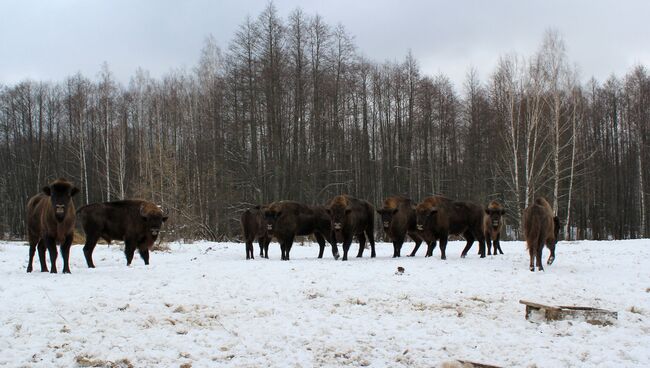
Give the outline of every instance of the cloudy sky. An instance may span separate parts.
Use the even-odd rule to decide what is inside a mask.
[[[558,0],[537,1],[501,0],[482,1],[348,0],[274,0],[279,13],[284,19],[295,8],[300,7],[309,15],[320,14],[329,25],[343,24],[355,40],[359,53],[375,61],[401,60],[411,48],[425,74],[445,73],[457,84],[461,83],[469,67],[476,67],[482,80],[488,77],[500,55],[514,52],[528,57],[537,49],[546,29],[553,28],[559,31],[565,41],[570,62],[578,66],[583,80],[594,76],[601,81],[613,74],[622,75],[634,65],[643,64],[650,67],[650,1]],[[211,33],[222,49],[226,49],[235,31],[247,15],[256,18],[268,2],[248,0],[219,1],[199,0],[178,1],[144,0],[0,0],[0,84],[10,85],[25,79],[58,81],[79,71],[94,79],[104,61],[119,80],[126,84],[139,66],[147,70],[156,78],[173,69],[183,68],[190,69],[196,64],[204,39]]]

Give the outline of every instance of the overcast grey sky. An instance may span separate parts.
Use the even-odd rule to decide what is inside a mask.
[[[650,1],[586,1],[498,1],[437,1],[339,0],[317,1],[277,0],[273,2],[284,20],[294,8],[301,7],[307,15],[320,14],[330,26],[341,22],[354,37],[359,53],[375,61],[402,60],[410,48],[425,74],[434,75],[441,72],[449,76],[459,88],[469,67],[475,67],[483,81],[491,74],[499,55],[515,52],[529,57],[538,47],[547,28],[556,28],[564,38],[570,61],[579,67],[582,81],[592,76],[602,81],[613,73],[620,76],[637,64],[650,65]],[[247,15],[257,17],[268,1],[238,0],[233,1],[77,0],[0,0],[0,83],[10,85],[24,79],[58,81],[79,71],[94,79],[105,60],[119,81],[126,83],[140,66],[156,78],[173,69],[195,67],[205,36],[213,34],[222,50],[226,49],[235,31]]]

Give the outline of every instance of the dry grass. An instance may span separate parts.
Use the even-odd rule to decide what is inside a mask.
[[[113,368],[132,368],[135,366],[126,358],[115,361],[107,361],[99,359],[96,359],[90,356],[84,355],[80,355],[75,357],[75,361],[78,367],[90,367]]]

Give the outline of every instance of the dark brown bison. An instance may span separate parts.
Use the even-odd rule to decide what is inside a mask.
[[[471,202],[455,201],[443,196],[433,196],[427,198],[416,207],[416,221],[419,234],[428,245],[426,257],[430,257],[436,245],[436,239],[440,240],[441,259],[446,259],[446,247],[449,235],[463,235],[467,243],[461,254],[463,259],[476,239],[479,243],[479,250],[481,258],[485,258],[485,237],[483,231],[483,218],[484,212],[482,207]],[[419,247],[417,243],[410,256],[415,255]]]
[[[376,257],[374,237],[374,208],[369,202],[346,195],[339,195],[330,200],[326,207],[327,212],[331,219],[332,229],[334,233],[334,242],[343,242],[343,261],[347,261],[347,256],[353,237],[356,236],[359,241],[359,249],[357,257],[362,257],[365,247],[366,240],[370,241],[371,249],[371,258]]]
[[[554,215],[553,210],[548,202],[543,198],[538,198],[524,210],[523,219],[524,234],[529,252],[530,260],[530,271],[535,271],[535,263],[539,271],[543,271],[542,260],[541,262],[544,245],[548,247],[551,253],[546,264],[551,265],[555,258],[555,247],[559,230],[559,219]]]
[[[56,180],[49,185],[42,188],[42,192],[30,198],[27,205],[27,229],[29,245],[29,260],[27,272],[33,272],[32,263],[37,246],[41,268],[41,272],[47,272],[45,249],[49,250],[51,266],[50,273],[57,273],[56,260],[58,255],[56,245],[60,244],[64,264],[63,273],[70,273],[69,262],[69,256],[75,224],[75,208],[72,198],[80,191],[72,184],[65,179],[61,178]]]
[[[267,231],[266,223],[261,206],[257,206],[247,210],[242,214],[241,219],[242,232],[244,240],[246,244],[246,259],[254,259],[254,250],[253,243],[257,238],[260,250],[260,257],[268,259],[268,248],[271,238]]]
[[[157,239],[163,224],[168,218],[158,206],[153,203],[143,200],[122,200],[118,201],[90,204],[80,208],[77,213],[86,236],[86,241],[83,249],[87,264],[90,269],[95,267],[92,257],[92,254],[97,242],[101,238],[109,243],[113,240],[124,240],[127,265],[131,264],[136,247],[146,266],[149,264],[149,250]]]
[[[500,245],[500,236],[503,226],[503,216],[506,212],[500,203],[496,201],[491,201],[485,210],[484,221],[484,230],[488,255],[491,255],[491,249],[494,245],[494,255],[497,255],[498,253],[503,254]]]
[[[335,259],[339,258],[338,250],[332,236],[329,217],[323,206],[311,206],[293,201],[278,201],[270,204],[263,208],[264,217],[269,234],[275,237],[280,244],[282,255],[280,259],[290,261],[290,252],[295,236],[314,235],[319,245],[319,254],[318,258],[322,258],[325,246],[325,239],[332,245],[332,253]]]
[[[387,236],[393,244],[394,248],[393,258],[401,256],[401,249],[407,234],[415,242],[417,247],[422,242],[422,238],[418,234],[416,226],[416,222],[415,203],[411,200],[407,198],[399,196],[393,196],[385,199],[383,207],[377,210],[378,213],[381,217],[382,228]]]

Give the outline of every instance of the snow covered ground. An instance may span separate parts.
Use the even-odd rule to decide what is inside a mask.
[[[118,246],[99,245],[95,251],[96,269],[86,269],[81,247],[73,246],[71,258],[72,275],[25,273],[28,250],[21,242],[0,242],[0,366],[20,367],[121,366],[154,366],[177,367],[188,362],[193,367],[309,367],[313,366],[430,367],[458,359],[504,366],[570,367],[589,366],[650,366],[650,240],[596,242],[559,242],[556,262],[543,273],[528,271],[528,257],[523,242],[503,242],[504,255],[479,259],[474,246],[467,259],[459,259],[462,242],[450,242],[447,261],[440,260],[438,248],[434,258],[423,258],[424,248],[416,258],[391,259],[392,245],[378,243],[378,258],[352,258],[349,262],[333,261],[329,247],[325,259],[317,260],[318,247],[293,245],[291,262],[281,262],[278,243],[271,243],[270,259],[245,260],[244,244],[229,243],[171,244],[171,252],[155,252],[148,267],[137,257],[129,268]],[[548,304],[594,306],[619,312],[618,322],[610,326],[596,326],[580,321],[539,322],[525,320],[520,298]],[[403,275],[394,274],[399,265],[406,269]],[[412,250],[409,242],[402,253]]]

